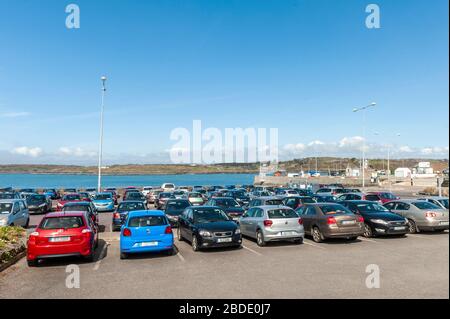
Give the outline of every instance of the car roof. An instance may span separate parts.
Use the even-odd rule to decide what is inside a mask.
[[[409,203],[420,202],[424,202],[424,200],[416,199],[402,199],[398,200],[393,200],[386,203],[387,204],[395,202],[396,203],[400,202]]]
[[[64,206],[64,207],[71,206],[90,206],[90,202],[67,202],[69,203],[65,203]]]
[[[231,200],[235,201],[235,199],[231,197],[215,197],[214,200],[222,200],[226,199],[227,200]]]
[[[421,199],[428,199],[443,200],[448,200],[449,198],[450,197],[440,196],[420,196]]]
[[[136,217],[153,216],[165,216],[165,214],[163,211],[157,210],[141,210],[137,211],[132,211],[128,213],[128,217]]]
[[[283,209],[291,209],[293,208],[282,205],[260,205],[262,206],[257,206],[257,207],[262,209],[266,211],[269,210],[276,208],[278,209],[282,208]]]
[[[120,207],[120,204],[125,203],[143,203],[142,201],[138,200],[126,200],[119,203],[119,205]]]
[[[77,212],[55,212],[49,213],[44,216],[44,218],[55,217],[60,217],[69,216],[67,217],[76,216],[86,216],[86,212],[83,212],[79,211]]]
[[[256,199],[267,200],[271,200],[278,199],[276,200],[281,200],[283,199],[277,196],[260,196],[262,197],[257,197]]]

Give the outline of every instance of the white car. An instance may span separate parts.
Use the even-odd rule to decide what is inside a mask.
[[[151,190],[152,192],[153,188],[154,187],[149,186],[145,186],[144,188],[143,186],[143,189],[141,193],[145,196],[147,197]]]
[[[175,184],[171,183],[164,183],[163,185],[162,183],[161,189],[165,190],[163,191],[166,192],[170,192],[174,191],[176,187],[175,188]]]

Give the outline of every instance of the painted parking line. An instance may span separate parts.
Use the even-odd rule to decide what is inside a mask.
[[[359,240],[367,242],[375,243],[379,243],[378,241],[371,239],[360,237],[358,237]]]
[[[252,252],[254,254],[259,256],[263,256],[262,254],[244,245],[242,245],[242,249],[243,248],[248,251]]]
[[[317,248],[322,249],[326,249],[326,248],[312,243],[305,241],[304,240],[303,244]]]
[[[104,255],[108,246],[110,246],[110,243],[108,242],[106,242],[102,249],[98,258],[98,260],[95,264],[93,270],[94,268],[94,271],[98,270],[100,266],[102,259],[103,261]]]
[[[176,256],[183,262],[185,262],[185,258],[183,256],[180,252],[180,251],[176,245],[174,245],[174,251],[176,252]]]

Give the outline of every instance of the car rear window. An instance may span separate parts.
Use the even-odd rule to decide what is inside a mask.
[[[8,214],[10,213],[12,208],[12,204],[10,203],[0,203],[0,214]]]
[[[301,199],[302,203],[315,203],[315,200],[312,198],[303,198]]]
[[[268,217],[271,219],[292,218],[297,218],[298,216],[296,212],[295,214],[295,211],[291,209],[275,209],[273,210],[269,210],[268,213]]]
[[[138,203],[128,203],[124,202],[126,203],[121,203],[118,208],[118,211],[121,212],[130,211],[141,210],[145,210],[144,204],[140,202]]]
[[[78,216],[65,216],[61,217],[49,217],[44,219],[39,228],[46,230],[55,229],[72,229],[79,228],[84,226],[84,222],[82,217]]]
[[[70,211],[75,212],[88,211],[88,206],[86,205],[70,205],[68,206],[64,206],[63,211],[65,212]]]
[[[366,200],[373,201],[378,201],[379,199],[378,195],[366,195]]]
[[[80,200],[81,198],[81,196],[79,195],[67,195],[63,197],[63,200],[68,201],[76,200]]]
[[[320,207],[322,211],[325,215],[349,214],[354,214],[342,205],[324,205]]]
[[[440,207],[434,204],[425,201],[423,202],[416,202],[412,203],[413,205],[422,210],[434,210],[441,209]]]
[[[142,216],[140,217],[132,217],[129,222],[128,225],[130,227],[146,227],[159,226],[168,225],[166,217],[162,216]]]
[[[267,205],[283,205],[283,201],[281,199],[279,200],[268,200],[264,203]]]

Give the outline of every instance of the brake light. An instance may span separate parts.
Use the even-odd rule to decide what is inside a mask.
[[[426,212],[425,215],[426,218],[433,218],[437,216],[436,213],[432,212]]]
[[[300,218],[299,217],[298,222],[300,225],[303,225],[303,220],[304,219]]]
[[[273,225],[273,221],[271,220],[264,220],[264,222],[263,222],[265,227],[271,227]]]
[[[32,232],[30,235],[30,237],[38,237],[39,236],[39,232]]]
[[[172,234],[172,227],[171,226],[167,226],[165,230],[165,234]]]
[[[121,218],[119,213],[114,213],[113,218],[116,219],[120,219]]]
[[[81,233],[84,234],[88,234],[92,233],[92,230],[88,228],[84,229],[83,229]]]
[[[130,235],[132,234],[130,229],[126,228],[123,230],[123,236],[128,237],[132,236]]]
[[[361,215],[360,217],[359,215],[358,220],[360,223],[364,223],[364,219]]]
[[[337,222],[335,218],[333,217],[328,217],[327,219],[327,223],[328,225],[337,224]]]

